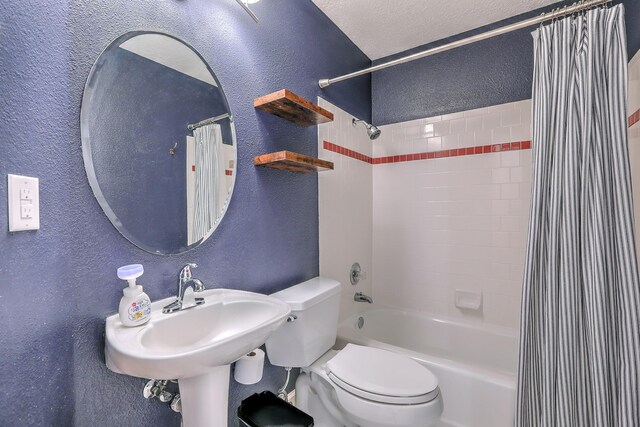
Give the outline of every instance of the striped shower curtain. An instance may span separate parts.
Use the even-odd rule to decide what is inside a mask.
[[[219,166],[220,146],[222,142],[221,126],[217,124],[210,124],[194,129],[195,147],[195,185],[193,226],[191,232],[191,242],[198,242],[213,230],[221,209],[218,202],[218,182],[221,180]]]
[[[608,427],[640,426],[640,382],[639,283],[634,241],[634,228],[626,128],[627,60],[623,5],[608,9],[599,9],[557,21],[534,32],[533,137],[533,177],[532,204],[524,278],[516,416],[516,425],[529,427],[546,426]]]

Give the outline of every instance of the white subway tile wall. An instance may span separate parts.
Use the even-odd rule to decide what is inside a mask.
[[[383,131],[381,136],[373,145],[373,157],[382,157],[445,150],[510,142],[527,141],[531,139],[531,100],[522,101],[463,112],[387,125],[380,127]]]
[[[373,295],[376,302],[401,308],[422,310],[438,314],[515,328],[519,323],[520,303],[530,199],[531,149],[376,165],[373,169],[373,248],[374,281]],[[530,140],[531,101],[527,100],[503,105],[383,126],[382,136],[374,145],[374,157]],[[453,303],[456,288],[483,292],[483,306],[479,312],[457,309]]]
[[[629,129],[629,145],[630,163],[633,182],[632,188],[634,203],[634,215],[636,227],[636,252],[640,254],[640,233],[638,229],[640,225],[640,122],[635,122]],[[637,113],[640,108],[640,53],[637,53],[630,62],[629,67],[629,84],[628,115],[631,116],[635,113],[637,119]]]
[[[640,51],[632,58],[629,64],[629,97],[628,101],[629,109],[628,114],[630,115],[640,109]]]
[[[353,301],[354,292],[362,292],[371,296],[373,275],[372,264],[372,165],[362,161],[324,149],[322,144],[325,140],[368,156],[372,155],[373,145],[362,125],[354,128],[351,123],[353,116],[321,98],[317,98],[319,105],[334,114],[334,121],[318,126],[318,158],[334,162],[334,170],[318,173],[320,275],[340,281],[342,285],[341,319],[348,317],[362,309],[361,304]],[[351,285],[349,279],[349,270],[353,262],[359,262],[368,276],[356,286]]]
[[[372,143],[363,130],[350,127],[352,116],[320,98],[320,105],[335,113],[336,121],[318,127],[319,157],[335,162],[335,171],[319,174],[320,234],[320,273],[343,282],[342,319],[363,308],[353,301],[353,291],[371,292],[377,303],[408,309],[415,309],[487,324],[517,328],[519,323],[522,280],[531,194],[532,152],[528,149],[374,165],[323,148],[323,140],[374,158],[531,140],[531,104],[529,100],[382,126],[382,136]],[[640,52],[631,61],[629,67],[629,115],[635,118],[629,130],[631,168],[635,184],[640,180],[640,121],[640,67]],[[454,298],[456,288],[483,292],[483,303],[480,312],[455,308]],[[353,261],[361,262],[369,277],[354,289],[348,283],[348,270]],[[636,224],[640,224],[640,202],[635,202]],[[640,201],[640,185],[633,185],[634,199]]]

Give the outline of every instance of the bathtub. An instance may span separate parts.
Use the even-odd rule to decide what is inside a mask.
[[[356,315],[339,324],[336,348],[341,349],[348,343],[352,343],[385,349],[406,354],[425,366],[437,376],[444,402],[444,411],[439,426],[472,427],[511,427],[514,423],[515,389],[518,345],[517,340],[517,331],[507,328],[482,326],[423,313],[373,306],[368,311]],[[359,322],[363,322],[360,329]]]

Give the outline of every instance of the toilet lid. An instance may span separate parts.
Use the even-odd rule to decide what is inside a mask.
[[[332,380],[340,387],[352,393],[371,400],[389,403],[408,404],[424,403],[433,399],[439,394],[437,379],[428,369],[407,356],[389,351],[370,347],[349,344],[327,363],[325,369]]]

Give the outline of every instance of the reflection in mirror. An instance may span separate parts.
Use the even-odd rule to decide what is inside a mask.
[[[90,184],[100,205],[115,227],[130,241],[144,250],[159,254],[177,254],[197,246],[211,236],[227,210],[235,182],[237,152],[234,121],[223,90],[209,66],[193,48],[172,36],[153,32],[132,32],[122,36],[109,45],[94,64],[85,87],[81,115],[81,130],[84,162]]]

